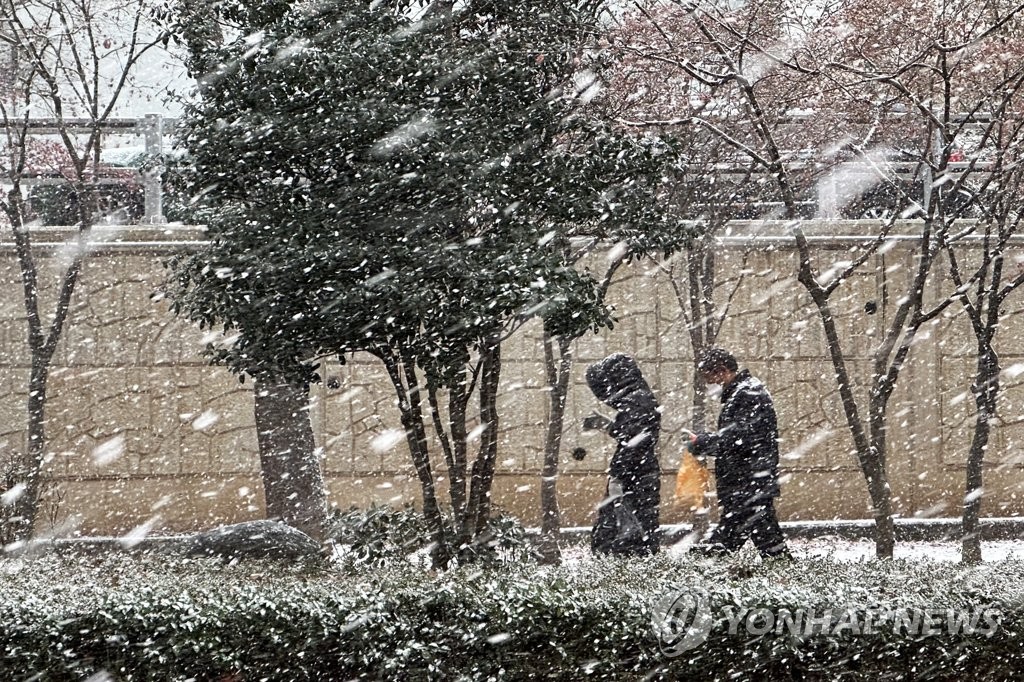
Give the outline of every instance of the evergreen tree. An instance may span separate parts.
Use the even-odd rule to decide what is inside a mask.
[[[637,213],[621,196],[650,196],[648,178],[629,172],[623,151],[583,124],[571,76],[578,71],[583,35],[595,20],[594,10],[558,0],[469,3],[459,11],[432,6],[419,20],[382,3],[265,4],[233,9],[241,36],[222,45],[196,40],[194,69],[204,72],[200,98],[189,108],[182,141],[192,159],[190,181],[197,196],[197,220],[209,225],[210,246],[176,263],[176,310],[205,326],[225,328],[233,342],[209,349],[214,359],[239,372],[305,387],[319,379],[318,360],[364,350],[382,359],[394,384],[407,439],[422,488],[424,511],[435,527],[441,561],[453,545],[467,552],[486,526],[497,445],[496,393],[500,368],[500,340],[533,315],[545,316],[553,328],[575,335],[610,322],[594,279],[574,267],[561,246],[577,226],[607,224]],[[443,523],[428,452],[425,422],[428,409],[445,451],[454,524]],[[468,466],[466,422],[474,386],[484,432],[472,467]],[[438,406],[447,404],[447,427]]]

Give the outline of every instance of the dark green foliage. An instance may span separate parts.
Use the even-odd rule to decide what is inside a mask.
[[[229,341],[208,348],[211,358],[237,373],[307,384],[319,380],[318,361],[362,351],[382,359],[396,390],[398,406],[441,563],[453,552],[464,558],[481,544],[497,453],[500,341],[531,317],[543,317],[548,331],[574,337],[612,323],[597,280],[577,267],[569,246],[574,235],[585,234],[626,241],[635,254],[664,246],[654,207],[661,165],[656,149],[583,122],[581,91],[585,35],[597,22],[593,3],[568,0],[477,1],[413,18],[390,3],[251,3],[182,8],[195,72],[202,75],[198,95],[179,130],[192,169],[182,178],[196,197],[194,222],[208,225],[209,246],[173,264],[172,308],[203,327],[224,329]],[[453,520],[449,534],[442,523],[424,428],[424,403],[447,404],[450,447],[445,453]],[[237,27],[240,38],[221,46],[208,38],[211,11]],[[476,419],[487,427],[474,460],[468,453],[466,422]],[[469,412],[472,392],[480,413]]]
[[[73,187],[67,184],[45,185],[32,187],[28,195],[28,219],[44,225],[63,226],[73,226],[79,224],[81,219],[78,206],[78,196]],[[95,189],[96,204],[94,210],[97,221],[101,223],[108,218],[119,224],[137,222],[142,216],[144,212],[142,188],[132,179],[125,179],[118,184],[99,184]]]
[[[424,517],[409,505],[399,508],[374,505],[366,509],[354,508],[345,511],[335,510],[329,515],[326,537],[337,545],[345,547],[345,562],[352,566],[382,566],[394,561],[404,561],[407,556],[428,546],[432,540],[431,531]]]
[[[413,555],[427,551],[434,540],[430,526],[422,514],[410,505],[397,508],[384,505],[374,505],[366,509],[334,510],[328,521],[327,537],[341,549],[343,566],[349,569],[360,569],[368,567],[382,567],[397,563],[408,563]],[[478,565],[503,565],[532,560],[534,552],[523,527],[513,516],[498,514],[488,520],[487,527],[463,553],[473,553],[472,557],[462,556]]]
[[[247,680],[426,679],[639,679],[1011,680],[1024,660],[1024,612],[1021,608],[1020,562],[966,568],[952,564],[884,562],[844,563],[813,559],[796,567],[682,562],[661,556],[642,560],[600,560],[558,569],[518,566],[495,569],[469,567],[433,576],[409,565],[396,564],[347,576],[278,564],[233,566],[207,561],[109,560],[48,558],[25,564],[5,564],[5,581],[0,592],[0,675],[19,680],[38,672],[43,680],[78,680],[104,670],[118,680],[242,679]],[[659,653],[650,625],[652,606],[668,588],[697,587],[710,591],[716,604],[735,608],[837,606],[879,601],[893,605],[998,605],[1003,615],[994,635],[906,637],[884,630],[872,635],[814,636],[802,641],[783,636],[730,636],[725,621],[718,621],[705,643],[675,659]]]
[[[315,381],[314,358],[360,350],[378,353],[398,347],[414,355],[432,378],[442,384],[463,366],[470,350],[518,318],[564,305],[574,312],[562,325],[585,329],[608,323],[608,312],[594,292],[594,279],[573,269],[553,240],[572,226],[624,220],[651,185],[642,168],[628,163],[644,157],[594,145],[603,137],[581,128],[569,82],[589,15],[560,0],[470,4],[449,20],[411,21],[381,5],[353,3],[259,7],[233,13],[246,37],[202,57],[220,65],[205,77],[199,101],[188,110],[181,139],[192,164],[191,185],[197,200],[195,220],[208,225],[212,246],[177,265],[176,309],[202,325],[241,332],[231,347],[210,349],[216,359],[236,371],[282,373]]]

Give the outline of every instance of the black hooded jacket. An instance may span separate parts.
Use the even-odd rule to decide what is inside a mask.
[[[779,495],[778,464],[779,459],[777,417],[771,397],[763,383],[744,369],[739,372],[733,382],[724,387],[721,396],[723,407],[718,419],[717,432],[700,434],[692,448],[696,456],[716,456],[715,468],[716,488],[719,500],[737,495],[745,499],[775,497]]]
[[[620,481],[626,491],[634,489],[641,478],[661,473],[656,453],[656,447],[660,433],[661,417],[657,401],[634,359],[622,353],[615,353],[587,368],[586,376],[587,383],[597,398],[619,412],[608,432],[617,442],[618,446],[610,462],[609,474]]]

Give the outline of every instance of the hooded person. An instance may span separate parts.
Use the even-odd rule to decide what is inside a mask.
[[[622,555],[641,555],[657,553],[659,545],[660,469],[656,451],[662,418],[658,403],[633,357],[616,352],[587,368],[586,375],[588,386],[599,400],[618,411],[614,422],[596,414],[584,419],[584,428],[605,430],[618,444],[610,462],[606,498],[598,508],[598,517],[592,531],[592,552]]]

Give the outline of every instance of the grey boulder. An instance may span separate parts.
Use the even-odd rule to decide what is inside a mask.
[[[187,554],[194,556],[213,556],[232,560],[251,559],[298,560],[318,558],[321,554],[321,545],[307,534],[282,522],[270,520],[257,520],[217,527],[193,536],[188,541]]]

